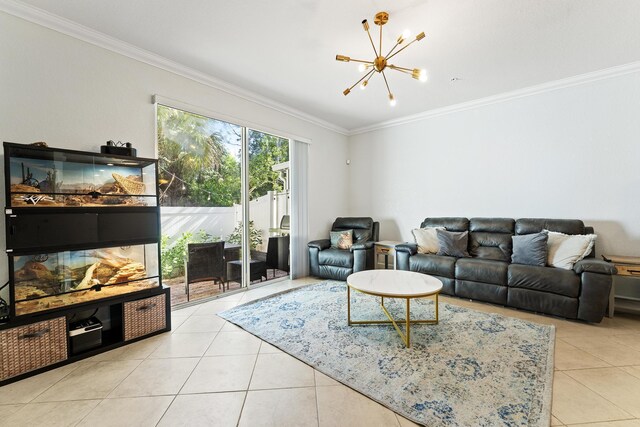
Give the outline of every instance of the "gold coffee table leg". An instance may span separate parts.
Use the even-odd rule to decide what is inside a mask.
[[[348,302],[347,306],[348,316],[348,325],[350,326],[352,324],[350,314],[350,288],[351,287],[347,286],[347,298]]]
[[[406,324],[406,341],[405,343],[407,348],[411,347],[410,346],[410,298],[406,298],[406,320],[405,318]]]
[[[410,348],[410,329],[411,323],[430,324],[438,324],[439,320],[438,293],[435,294],[435,319],[421,319],[411,320],[410,315],[410,298],[406,298],[406,313],[404,321],[405,323],[406,333],[403,333],[399,327],[397,322],[393,318],[384,305],[384,297],[381,296],[381,300],[380,304],[381,308],[389,320],[356,320],[352,321],[350,315],[351,308],[350,299],[350,287],[347,285],[347,294],[348,302],[347,306],[348,316],[348,325],[359,325],[382,324],[392,324],[400,337],[407,348]]]

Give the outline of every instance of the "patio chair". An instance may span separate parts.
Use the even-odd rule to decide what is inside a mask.
[[[189,299],[189,284],[204,281],[213,281],[218,284],[219,289],[225,290],[226,270],[226,265],[224,257],[224,251],[225,241],[209,243],[189,243],[187,246],[187,257],[185,261],[185,291],[187,295],[187,299]]]
[[[268,243],[266,257],[266,269],[274,269],[274,277],[275,275],[275,270],[279,270],[289,272],[290,268],[289,263],[290,241],[290,235],[284,235],[286,236],[270,237]]]

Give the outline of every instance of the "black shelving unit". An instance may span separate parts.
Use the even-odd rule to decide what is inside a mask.
[[[159,333],[170,330],[170,306],[169,289],[162,286],[160,271],[160,218],[157,176],[157,160],[34,146],[4,142],[4,157],[6,206],[5,211],[6,237],[9,273],[8,316],[0,325],[0,384],[7,383]],[[97,343],[82,351],[74,351],[74,340],[69,333],[88,319],[95,323],[91,335]]]

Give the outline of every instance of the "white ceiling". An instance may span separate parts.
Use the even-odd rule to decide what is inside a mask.
[[[349,130],[355,129],[429,110],[640,60],[640,0],[316,0],[109,0],[22,0],[29,4],[284,104]],[[428,36],[398,55],[396,66],[427,68],[430,80],[422,84],[406,75],[389,70],[386,76],[399,104],[393,108],[389,107],[382,77],[377,75],[364,92],[356,88],[347,98],[341,93],[360,77],[356,64],[334,61],[337,53],[357,58],[373,59],[372,49],[360,22],[366,18],[370,21],[375,41],[378,27],[373,24],[373,16],[380,10],[389,11],[390,19],[384,30],[383,46],[389,46],[406,27],[415,34],[423,30]]]

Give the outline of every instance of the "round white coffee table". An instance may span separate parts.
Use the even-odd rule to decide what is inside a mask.
[[[398,270],[368,270],[355,273],[347,277],[348,325],[385,324],[392,324],[407,347],[410,347],[410,323],[438,324],[438,297],[443,285],[439,279],[425,274],[415,272]],[[380,305],[389,320],[351,320],[351,302],[350,293],[351,289],[370,295],[381,297]],[[435,296],[435,318],[410,320],[410,301],[414,298],[421,298]],[[405,323],[406,332],[403,333],[384,305],[384,297],[406,299],[406,310],[405,319],[397,321]]]

